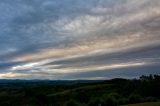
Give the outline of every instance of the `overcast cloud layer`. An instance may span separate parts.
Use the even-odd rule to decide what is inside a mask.
[[[160,4],[160,0],[0,0],[0,67],[0,79],[12,78],[15,79],[105,79],[117,77],[123,77],[132,78],[144,74],[160,74]]]

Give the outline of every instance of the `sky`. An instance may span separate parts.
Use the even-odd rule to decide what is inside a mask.
[[[141,75],[156,74],[160,74],[160,0],[0,0],[0,79],[51,79],[55,80],[74,79],[107,79],[120,77],[125,78],[135,78]]]

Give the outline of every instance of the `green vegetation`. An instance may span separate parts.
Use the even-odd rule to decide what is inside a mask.
[[[1,81],[0,84],[0,106],[115,106],[122,105],[127,106],[131,106],[133,105],[124,105],[127,104],[136,104],[134,106],[141,106],[134,103],[144,103],[146,104],[142,106],[150,106],[149,103],[145,103],[146,102],[150,102],[156,106],[159,106],[157,101],[159,101],[160,99],[159,91],[160,87],[160,76],[158,75],[151,75],[149,76],[142,76],[138,79],[131,80],[123,79],[118,79],[120,78],[110,80],[92,81],[69,81],[71,82],[63,81],[44,81],[46,82],[40,81],[36,82],[32,81],[21,81],[13,81],[9,82]]]
[[[147,102],[145,103],[140,103],[127,105],[122,105],[125,106],[160,106],[160,102]]]

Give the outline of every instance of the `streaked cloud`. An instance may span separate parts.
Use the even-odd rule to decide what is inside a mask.
[[[151,67],[159,74],[158,68],[160,61],[160,33],[159,29],[160,25],[160,1],[156,0],[113,0],[61,0],[63,1],[55,0],[54,1],[48,0],[34,0],[30,1],[26,0],[21,1],[17,0],[13,1],[9,0],[0,0],[0,12],[3,17],[0,17],[0,60],[0,78],[23,78],[34,79],[38,78],[53,79],[77,79],[75,78],[81,79],[106,78],[117,77],[113,72],[125,74],[130,73],[129,77],[133,77],[134,69],[146,69],[144,72],[149,72],[145,67]],[[99,76],[98,73],[109,73],[105,76]],[[125,72],[121,70],[126,70]]]

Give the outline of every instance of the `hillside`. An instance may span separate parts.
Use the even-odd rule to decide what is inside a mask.
[[[10,81],[4,82],[0,84],[0,106],[22,106],[26,105],[33,106],[48,106],[52,105],[57,106],[98,106],[99,104],[102,106],[113,106],[129,104],[148,102],[152,102],[159,101],[160,99],[159,91],[160,87],[160,76],[156,75],[152,76],[152,75],[148,76],[143,76],[139,78],[141,79],[135,79],[131,80],[118,78],[110,80],[87,81],[41,81],[43,82],[39,81],[38,82],[34,81],[21,81],[17,82],[12,80],[13,81]]]

